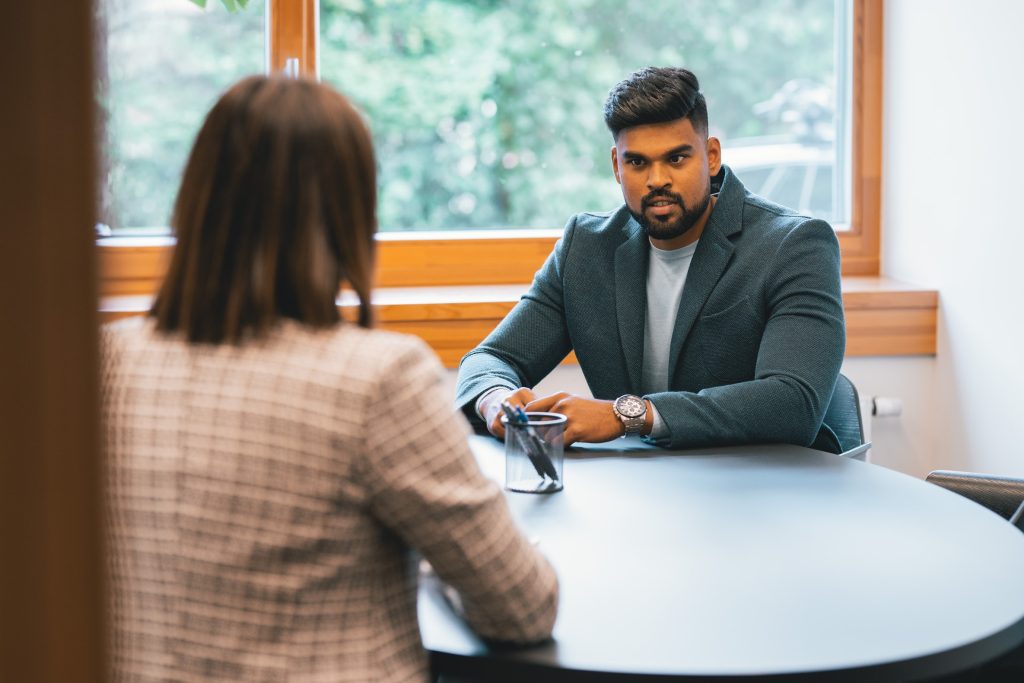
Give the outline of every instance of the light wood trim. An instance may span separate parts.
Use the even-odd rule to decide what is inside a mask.
[[[501,284],[530,282],[537,270],[551,252],[562,231],[536,231],[466,232],[458,234],[433,233],[431,238],[426,240],[413,234],[384,233],[378,236],[377,283],[378,287],[400,287]]]
[[[0,682],[56,681],[98,682],[109,680],[105,670],[105,614],[98,367],[95,267],[92,228],[96,221],[97,189],[94,117],[93,2],[31,2],[5,2],[0,31],[0,90],[5,94],[0,113],[0,205],[3,209],[3,248],[0,252],[0,487]]]
[[[838,233],[842,255],[842,271],[844,275],[877,275],[880,271],[880,244],[883,100],[883,0],[854,0],[853,71],[852,104],[852,201],[850,230]]]
[[[278,73],[284,70],[287,58],[294,57],[300,58],[300,74],[316,78],[319,73],[318,33],[319,19],[319,0],[267,0],[267,32],[268,70],[272,73]]]
[[[935,310],[938,306],[938,291],[905,283],[885,277],[871,276],[847,276],[842,278],[842,286],[844,307],[847,312],[854,309],[914,309],[921,308]]]
[[[373,306],[378,326],[385,329],[416,335],[426,340],[448,367],[455,367],[462,356],[480,342],[509,312],[530,285],[526,284],[397,288],[375,289]],[[904,355],[934,355],[936,346],[937,292],[879,277],[850,277],[843,280],[843,301],[846,314],[848,339],[846,352],[847,356]],[[105,321],[138,314],[148,309],[151,298],[147,296],[105,298],[101,305],[101,314]],[[342,294],[339,304],[346,318],[354,320],[356,299],[348,292]]]
[[[890,308],[886,309],[862,309],[848,310],[846,315],[847,335],[846,356],[857,356],[935,355],[936,344],[937,309],[919,308]]]
[[[376,286],[381,287],[403,287],[504,284],[530,282],[560,236],[560,231],[532,231],[473,232],[456,234],[434,233],[434,238],[426,240],[410,235],[386,233],[378,236]],[[156,292],[168,266],[170,253],[170,238],[138,239],[107,238],[99,242],[98,255],[102,274],[101,295],[107,296],[149,295]]]
[[[107,239],[98,243],[97,254],[101,276],[100,291],[102,296],[151,295],[157,291],[169,264],[171,249],[169,239],[143,240],[131,240]]]

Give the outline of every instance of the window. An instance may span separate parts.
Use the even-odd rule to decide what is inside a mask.
[[[497,183],[510,197],[526,187],[538,208],[518,200],[504,208],[499,201],[485,209],[495,192],[459,198],[474,188],[458,173],[460,158],[447,159],[433,154],[435,147],[414,137],[426,134],[464,136],[466,129],[458,126],[471,118],[478,123],[498,119],[503,105],[494,97],[477,100],[474,106],[466,107],[442,126],[410,128],[409,137],[389,139],[386,130],[402,132],[391,120],[374,121],[382,166],[381,214],[389,227],[403,230],[382,233],[378,280],[380,286],[439,284],[519,283],[528,281],[537,265],[549,249],[568,214],[585,208],[606,209],[615,206],[621,198],[608,169],[609,138],[600,119],[600,106],[607,88],[643,59],[665,64],[677,58],[670,53],[639,56],[658,41],[637,39],[632,34],[627,45],[624,38],[617,54],[629,57],[636,50],[636,63],[610,64],[610,57],[596,56],[589,67],[575,77],[597,84],[588,89],[568,88],[566,77],[535,68],[521,82],[542,84],[539,92],[549,97],[560,96],[561,88],[572,89],[580,99],[566,99],[561,118],[545,124],[562,135],[583,141],[598,151],[565,153],[566,146],[548,136],[528,135],[529,143],[503,149],[501,168],[505,168],[504,151],[530,151],[525,161],[520,154],[512,168],[532,169],[526,176],[499,176]],[[333,0],[253,0],[244,12],[228,16],[211,0],[205,14],[199,11],[187,0],[101,0],[101,34],[115,7],[131,8],[134,16],[158,4],[161,21],[169,25],[184,15],[191,16],[193,30],[201,30],[201,36],[187,43],[181,40],[173,50],[159,30],[151,27],[152,41],[136,41],[136,49],[148,44],[163,45],[165,63],[180,60],[199,65],[206,76],[230,63],[236,72],[223,75],[222,85],[211,87],[207,95],[197,96],[191,116],[191,130],[180,134],[182,155],[150,183],[165,188],[164,209],[153,208],[149,217],[117,222],[112,211],[105,212],[116,234],[130,224],[142,225],[165,224],[183,156],[204,112],[221,88],[239,75],[262,68],[264,32],[270,70],[282,70],[288,58],[298,58],[303,73],[317,73],[322,62],[323,77],[346,91],[369,112],[385,103],[374,100],[367,84],[357,84],[354,70],[366,60],[354,53],[365,52],[385,61],[393,58],[403,40],[397,27],[410,24],[404,14],[407,2],[341,2]],[[757,4],[719,0],[712,9],[771,7],[772,16],[762,17],[770,28],[796,12],[814,7],[832,16],[838,31],[831,44],[836,54],[849,56],[849,87],[836,87],[833,106],[840,112],[850,112],[829,136],[848,140],[846,157],[840,144],[823,153],[825,166],[801,181],[815,205],[838,205],[844,192],[848,198],[845,213],[849,218],[848,229],[839,231],[844,274],[878,274],[880,194],[881,180],[882,0],[847,0],[841,15],[834,2],[783,1]],[[166,240],[104,239],[99,242],[104,294],[150,294],[159,282],[166,259]],[[758,145],[744,145],[742,139],[774,137],[778,144],[801,145],[800,141],[777,141],[784,133],[755,116],[754,123],[732,124],[721,101],[737,88],[755,87],[746,81],[737,81],[724,92],[715,91],[730,80],[718,76],[734,67],[710,60],[725,60],[724,55],[696,53],[681,55],[703,79],[716,132],[724,138],[726,159],[738,172],[744,160],[738,158],[740,149]],[[123,130],[119,138],[115,133],[118,119],[127,115],[117,112],[116,86],[119,68],[129,71],[134,58],[125,47],[118,53],[114,36],[125,29],[113,24],[106,28],[110,44],[105,51],[110,84],[101,86],[101,104],[108,117],[108,158],[118,160],[117,144],[130,148],[146,138]],[[412,191],[411,206],[420,201],[416,188],[433,189],[422,183],[426,170],[414,172],[413,162],[398,159],[406,155],[406,148],[426,160],[421,166],[433,165],[443,169],[443,200],[431,204],[441,206],[443,217],[424,218],[424,210],[388,209]],[[458,80],[458,70],[434,74],[421,70],[421,80],[398,79],[407,86],[402,107],[392,107],[395,116],[413,117],[423,94],[445,89],[422,80]],[[145,200],[141,194],[131,195],[119,183],[120,177],[133,178],[125,162],[109,163],[103,205],[116,206],[113,195],[123,193],[120,205],[145,204],[157,208],[161,202]],[[480,233],[418,233],[425,228],[456,228],[470,225],[507,228],[548,227],[557,230],[495,231],[482,243]],[[433,4],[446,11],[462,11],[462,22],[479,18],[484,10],[501,6],[492,2],[447,2],[443,8],[436,0]],[[521,24],[533,15],[537,26],[552,18],[547,3],[514,4],[520,9],[518,18],[504,18]],[[476,47],[505,35],[492,23],[472,25]],[[492,157],[480,141],[496,138],[503,129],[492,130],[473,143],[475,170]],[[647,6],[628,4],[615,15],[619,24],[627,26],[627,19],[643,19]],[[579,0],[577,16],[586,18],[609,3]],[[731,32],[731,27],[722,24],[709,36],[716,41],[743,41]],[[754,103],[770,102],[785,81],[757,91]],[[564,40],[553,28],[543,30],[549,40],[544,58],[554,59],[556,40]],[[749,166],[743,170],[743,180],[754,185],[769,172]],[[761,25],[750,25],[745,36],[749,50],[755,42]],[[405,63],[392,62],[374,78],[384,79]],[[467,101],[459,83],[447,85],[455,100]],[[836,59],[822,56],[816,73],[823,74],[825,61],[835,70]],[[468,74],[477,72],[473,53],[459,53],[469,63]],[[826,29],[815,23],[815,41],[827,41]],[[140,154],[139,168],[155,163],[155,158]],[[561,61],[576,64],[576,47],[571,58],[560,48]],[[408,184],[387,187],[389,173]],[[223,30],[239,33],[217,36],[219,21],[227,25]],[[709,17],[711,4],[693,2],[685,5],[703,7]],[[591,32],[600,30],[580,23],[585,39]],[[181,82],[182,87],[203,79],[190,76]],[[578,183],[579,177],[594,178],[593,185]],[[766,55],[778,63],[789,54]],[[535,175],[540,164],[549,164],[542,176]],[[175,89],[171,80],[163,80],[162,89]],[[513,121],[513,131],[531,130]],[[508,48],[527,52],[527,47],[513,45]],[[560,152],[562,159],[552,156],[551,148]],[[451,153],[463,150],[458,144],[452,146]],[[205,58],[190,58],[190,49],[194,55],[205,54]],[[591,69],[604,75],[599,78],[589,73]],[[166,105],[172,110],[182,105],[173,103]],[[369,5],[378,8],[371,18]],[[412,217],[399,219],[401,211]],[[378,43],[367,42],[374,34]],[[470,214],[464,211],[475,201]],[[146,84],[135,84],[140,92]],[[423,49],[410,44],[406,49]],[[363,72],[362,81],[371,78]],[[389,44],[383,36],[392,36]],[[503,223],[496,217],[506,216]]]
[[[205,11],[189,0],[98,0],[96,4],[99,41],[97,95],[102,126],[101,219],[101,231],[116,235],[165,234],[184,162],[205,114],[227,86],[244,75],[265,72],[264,0],[250,0],[247,10],[229,14],[217,0],[211,0]]]
[[[624,3],[614,0],[511,0],[503,3],[436,0],[415,3],[320,0],[320,75],[354,99],[366,111],[374,131],[381,165],[380,209],[382,230],[439,230],[475,228],[560,228],[574,212],[611,210],[623,201],[610,169],[610,137],[603,123],[602,104],[609,88],[633,70],[649,65],[685,65],[698,75],[708,101],[711,133],[723,139],[723,158],[743,181],[747,169],[776,168],[783,171],[766,193],[770,199],[808,210],[840,226],[849,222],[846,192],[829,192],[812,207],[803,186],[819,167],[838,168],[841,181],[848,186],[846,141],[850,60],[835,38],[851,31],[847,0],[794,0],[766,3],[701,0]]]

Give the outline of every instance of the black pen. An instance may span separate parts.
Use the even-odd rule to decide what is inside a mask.
[[[516,405],[515,409],[518,419],[518,423],[525,426],[525,433],[529,444],[533,446],[540,466],[549,477],[554,481],[558,481],[558,476],[557,471],[545,451],[545,445],[542,439],[538,436],[533,428],[529,426],[529,417],[522,407]]]
[[[545,470],[539,463],[537,456],[534,454],[532,444],[520,438],[527,456],[534,467],[538,475],[544,478],[545,474]],[[507,401],[502,401],[501,408],[507,419],[509,426],[507,429],[511,429],[511,424],[519,424],[520,420],[513,408]],[[515,439],[515,432],[509,434]]]

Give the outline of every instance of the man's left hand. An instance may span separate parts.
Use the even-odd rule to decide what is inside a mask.
[[[588,442],[593,443],[609,441],[624,435],[624,425],[614,413],[612,401],[589,399],[563,392],[559,392],[555,394],[535,399],[527,404],[525,410],[529,412],[551,412],[565,415],[567,419],[563,442],[568,446],[576,442]]]

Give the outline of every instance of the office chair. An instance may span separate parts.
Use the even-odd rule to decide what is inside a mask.
[[[836,384],[823,420],[824,424],[830,428],[837,438],[841,455],[864,461],[866,456],[867,449],[858,448],[865,445],[862,419],[858,393],[852,381],[843,374],[839,374]]]
[[[1024,532],[1024,478],[1018,478],[995,475],[943,470],[937,470],[929,473],[926,477],[927,481],[957,493],[995,512]]]
[[[937,470],[929,473],[924,480],[954,492],[981,505],[1005,518],[1024,533],[1024,478],[1020,478],[946,470]],[[1024,646],[1019,646],[996,660],[948,679],[942,679],[943,683],[985,683],[1018,682],[1024,680]]]

